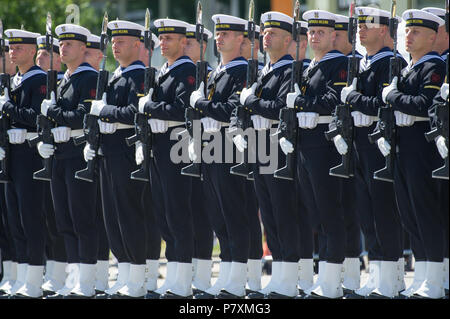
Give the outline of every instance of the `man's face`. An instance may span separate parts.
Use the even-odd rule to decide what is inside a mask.
[[[419,52],[428,51],[432,49],[432,46],[436,38],[436,32],[428,28],[415,26],[406,27],[405,31],[406,31],[405,43],[406,47],[406,51],[412,54]]]
[[[86,46],[83,42],[76,40],[63,40],[61,41],[60,42],[60,54],[62,63],[66,64],[70,64],[75,61],[77,61],[80,57],[85,55]]]
[[[93,48],[87,48],[85,54],[85,61],[90,64],[90,65],[96,69],[99,69],[101,61],[103,57],[101,50]]]
[[[36,65],[40,67],[41,69],[46,70],[50,69],[50,55],[47,50],[43,49],[41,49],[37,51],[36,60]],[[60,61],[60,58],[58,54],[54,52],[52,52],[53,56],[53,61],[54,65]]]
[[[195,63],[200,60],[200,43],[194,38],[188,38],[184,52],[185,56],[186,55]],[[204,42],[203,46],[204,50],[206,48],[206,44]]]
[[[331,47],[336,37],[336,33],[334,29],[326,27],[310,27],[308,33],[308,41],[310,46],[313,51],[324,51]]]
[[[244,38],[243,33],[239,33],[234,31],[217,31],[215,35],[215,38],[217,45],[218,52],[223,53],[231,52],[231,51],[235,50],[236,46],[237,45],[241,46],[241,45],[244,40]]]
[[[127,61],[131,59],[134,52],[136,52],[136,49],[139,49],[140,43],[139,38],[130,36],[114,36],[112,39],[112,49],[114,58],[118,61]]]
[[[264,31],[263,46],[265,51],[269,53],[273,51],[280,51],[286,46],[290,45],[290,42],[292,38],[288,32],[279,28],[265,28]],[[288,38],[287,40],[288,36],[290,38],[288,44]]]
[[[36,45],[32,44],[10,44],[9,53],[12,63],[19,66],[30,62],[31,59],[32,61],[36,52]]]
[[[5,59],[5,73],[9,74],[11,75],[15,73],[16,67],[14,63],[12,61],[8,52],[4,55]],[[2,70],[1,70],[2,72],[4,71]]]
[[[378,42],[380,37],[384,37],[382,29],[385,28],[378,24],[368,24],[362,23],[364,24],[359,24],[359,35],[360,41],[362,46],[367,47],[365,46],[370,46],[375,43]]]
[[[167,58],[175,57],[183,54],[187,41],[186,37],[180,34],[169,33],[167,34],[163,34],[159,36],[160,43],[161,55]]]
[[[347,31],[339,30],[337,31],[336,32],[336,38],[334,44],[335,42],[335,49],[345,54],[346,52],[345,52],[349,46],[350,45],[348,39],[348,33]]]

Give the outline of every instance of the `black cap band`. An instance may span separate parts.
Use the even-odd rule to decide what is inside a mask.
[[[59,35],[59,39],[60,41],[67,40],[77,40],[86,43],[87,41],[87,36],[81,34],[75,33],[63,33]]]
[[[380,16],[373,16],[365,15],[361,15],[359,16],[358,17],[358,22],[361,24],[370,23],[374,23],[384,25],[389,25],[389,19],[388,17]]]
[[[187,31],[186,33],[186,37],[189,38],[196,38],[196,32],[194,31]],[[203,40],[206,42],[208,42],[208,35],[205,33],[203,33]]]
[[[186,35],[186,28],[184,27],[164,26],[166,27],[159,27],[158,30],[158,34],[176,33]]]
[[[215,30],[218,31],[232,31],[245,32],[245,25],[243,24],[222,23],[221,23],[219,23],[215,25]]]
[[[344,23],[336,22],[335,25],[335,30],[340,31],[348,31],[348,27],[349,23]]]
[[[321,19],[311,19],[309,20],[308,21],[308,27],[328,27],[335,28],[335,20]]]
[[[132,36],[140,38],[141,34],[141,32],[140,30],[130,29],[115,29],[111,31],[111,37],[118,36]]]
[[[429,20],[417,18],[412,18],[414,19],[410,19],[406,20],[406,27],[417,26],[429,28],[437,32],[439,27],[439,24],[436,22]]]
[[[40,43],[37,45],[38,49],[38,50],[45,49],[47,48],[46,43]],[[55,45],[53,45],[53,52],[59,54],[59,47]]]
[[[36,38],[22,37],[10,37],[12,38],[8,38],[9,42],[9,45],[14,44],[37,44],[37,40]]]
[[[86,44],[87,49],[88,48],[95,49],[100,49],[100,42],[94,42],[88,41]]]
[[[289,32],[290,33],[292,33],[292,24],[282,21],[273,20],[269,20],[264,22],[264,28],[279,28]]]

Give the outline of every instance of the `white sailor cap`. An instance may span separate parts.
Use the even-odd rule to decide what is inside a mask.
[[[431,7],[427,7],[422,9],[421,10],[435,15],[439,17],[445,21],[446,10],[441,8]]]
[[[232,31],[245,32],[245,29],[248,24],[248,21],[238,17],[222,14],[216,14],[212,16],[212,20],[215,24],[215,31]]]
[[[437,16],[431,13],[421,10],[415,9],[411,9],[405,11],[401,17],[406,21],[406,27],[417,26],[429,28],[437,32],[439,27],[445,24],[445,20],[444,20]]]
[[[279,28],[289,32],[290,33],[292,33],[292,29],[294,21],[295,20],[291,17],[287,15],[280,12],[275,11],[271,11],[265,13],[261,15],[261,21],[263,24],[265,29],[266,28]]]
[[[196,38],[196,25],[194,24],[189,24],[186,31],[186,37],[189,38]],[[205,28],[204,27],[203,40],[206,42],[213,37],[213,35],[210,31]]]
[[[308,27],[329,27],[334,29],[335,27],[335,20],[336,18],[334,14],[327,11],[321,10],[310,10],[305,12],[302,16],[304,20],[308,21]]]
[[[87,37],[87,41],[86,46],[87,48],[96,49],[100,49],[100,47],[101,37],[93,34],[91,34]]]
[[[186,35],[186,30],[189,24],[185,22],[180,20],[170,19],[159,19],[154,21],[154,24],[157,29],[159,35],[169,33],[176,33]]]
[[[45,35],[37,38],[37,42],[38,50],[42,49],[46,49],[46,37]],[[57,38],[53,38],[53,51],[58,54],[59,54],[59,41]]]
[[[344,15],[336,14],[335,15],[335,30],[340,31],[348,31],[349,19],[350,18]]]
[[[300,21],[301,25],[301,35],[306,35],[308,30],[308,23],[305,21]]]
[[[142,25],[132,22],[121,20],[116,20],[109,22],[107,26],[110,31],[111,29],[111,37],[118,36],[131,36],[135,37],[140,38],[141,34],[141,32],[145,29]]]
[[[260,34],[260,31],[261,29],[259,25],[255,25],[255,38],[258,38]],[[248,37],[248,22],[245,26],[244,37]]]
[[[60,24],[62,25],[58,25],[55,29],[55,33],[59,36],[59,41],[68,40],[77,40],[86,43],[87,41],[87,37],[89,36],[90,32],[89,30],[81,26],[73,24]]]
[[[160,42],[157,36],[152,32],[152,49],[154,49],[160,46]],[[143,31],[141,32],[140,41],[143,43],[145,43],[145,31]]]
[[[358,23],[363,24],[372,24],[389,25],[390,15],[392,15],[388,11],[372,7],[356,7],[356,12],[358,15]],[[398,20],[402,20],[398,17],[397,18]]]
[[[37,41],[37,39],[40,35],[41,34],[18,29],[9,29],[4,32],[8,38],[10,46],[12,44],[32,44],[36,45]]]

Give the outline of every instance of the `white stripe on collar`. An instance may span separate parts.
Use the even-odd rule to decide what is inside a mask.
[[[23,76],[20,76],[18,72],[13,78],[13,82],[16,87],[20,86],[23,82],[32,77],[39,74],[43,74],[46,75],[46,72],[40,69],[36,69],[31,71],[26,72]]]
[[[283,59],[279,61],[272,65],[271,66],[270,62],[264,67],[262,71],[261,71],[263,76],[267,75],[268,74],[277,69],[287,65],[291,65],[293,61],[294,60]]]
[[[405,68],[402,71],[402,75],[404,76],[409,73],[412,69],[416,68],[425,62],[433,59],[437,59],[441,61],[443,61],[443,60],[439,55],[431,54],[427,54],[421,58],[413,65],[412,59],[406,68],[405,66]]]
[[[191,59],[187,58],[183,58],[183,59],[176,60],[171,66],[168,66],[168,62],[165,63],[162,67],[160,71],[159,76],[163,76],[164,75],[173,69],[185,63],[189,63],[194,64],[194,63]]]
[[[114,75],[112,75],[116,78],[120,77],[125,73],[138,69],[142,69],[145,70],[145,66],[141,64],[134,64],[132,65],[131,65],[122,70],[120,66],[114,71]]]
[[[79,66],[69,77],[68,73],[68,69],[64,74],[64,78],[67,80],[69,80],[69,78],[76,74],[87,71],[92,71],[98,73],[98,71],[92,67],[90,66]]]
[[[382,51],[384,52],[379,52],[374,55],[369,59],[367,55],[360,61],[360,72],[362,72],[369,69],[373,63],[374,64],[377,61],[386,57],[393,57],[394,55],[392,51]]]
[[[216,74],[219,74],[224,71],[231,68],[242,65],[248,65],[248,62],[243,60],[238,60],[234,61],[231,61],[225,65],[223,67],[220,63],[216,69]]]

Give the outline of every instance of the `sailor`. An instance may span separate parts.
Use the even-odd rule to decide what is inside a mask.
[[[9,39],[9,54],[13,63],[20,69],[13,79],[10,93],[7,89],[0,98],[0,106],[3,116],[8,116],[11,120],[11,127],[8,131],[10,146],[9,154],[11,182],[5,185],[5,193],[8,221],[13,239],[18,263],[17,268],[17,279],[9,294],[21,298],[42,298],[42,288],[45,257],[45,238],[46,234],[45,215],[42,203],[44,196],[44,186],[43,181],[33,180],[33,173],[41,168],[42,163],[35,149],[28,146],[25,140],[36,134],[36,119],[40,111],[40,105],[46,94],[46,73],[40,68],[35,65],[34,56],[37,50],[36,41],[39,34],[23,30],[9,29],[4,32]]]

